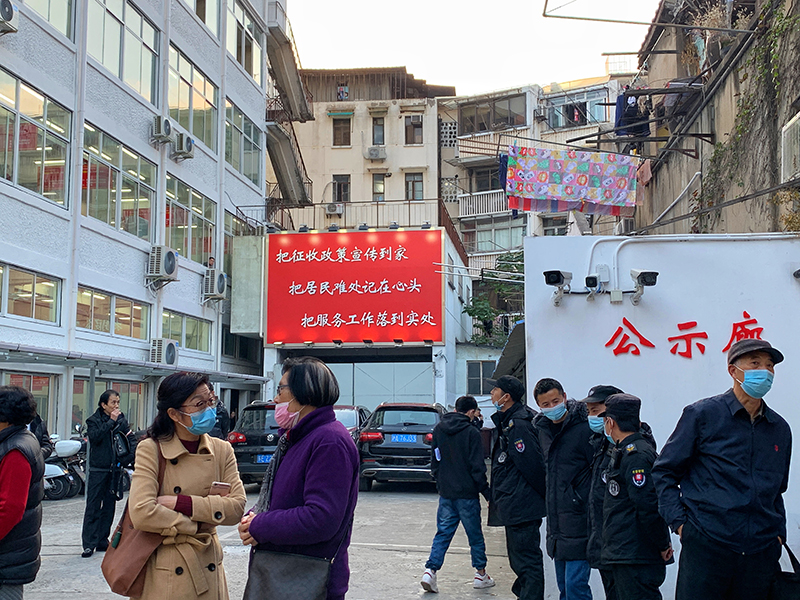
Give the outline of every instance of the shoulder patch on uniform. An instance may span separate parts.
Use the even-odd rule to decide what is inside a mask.
[[[620,490],[620,489],[619,485],[617,481],[612,479],[608,484],[608,493],[615,497],[619,494]]]
[[[508,429],[509,429],[513,428],[514,424],[514,420],[512,419],[510,419],[508,425]]]
[[[628,453],[632,453],[637,451],[636,445],[633,443],[629,443],[625,448],[625,449]]]
[[[525,451],[525,445],[522,439],[519,439],[514,442],[514,445],[517,451],[521,453]]]
[[[637,469],[632,471],[632,481],[634,485],[638,487],[642,487],[645,483],[646,479],[644,469]]]

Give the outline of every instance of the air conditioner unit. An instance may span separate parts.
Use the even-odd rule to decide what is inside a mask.
[[[152,245],[148,262],[146,275],[148,279],[169,280],[177,280],[178,266],[178,256],[175,251],[165,246],[159,245]]]
[[[344,207],[342,203],[332,203],[334,202],[326,204],[326,215],[343,215]]]
[[[625,235],[633,232],[635,227],[633,218],[623,218],[615,224],[614,229],[614,235]]]
[[[386,148],[382,146],[374,146],[368,147],[364,157],[371,160],[386,160],[387,157]]]
[[[800,113],[798,113],[782,128],[781,145],[781,182],[784,183],[796,177],[800,176]]]
[[[227,284],[227,275],[219,269],[212,268],[208,268],[205,272],[203,283],[203,300],[222,300],[226,298]]]
[[[174,158],[186,159],[194,157],[194,139],[183,133],[178,133],[175,142],[175,150],[172,156]]]
[[[0,35],[17,32],[19,25],[19,11],[18,6],[12,4],[11,0],[0,0]]]
[[[150,355],[150,362],[159,364],[176,366],[178,362],[178,343],[173,340],[165,338],[157,338],[151,340]]]
[[[161,116],[154,116],[152,140],[162,143],[168,142],[171,140],[172,132],[172,126],[170,121],[168,118]]]

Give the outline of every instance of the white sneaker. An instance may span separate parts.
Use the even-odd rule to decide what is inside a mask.
[[[477,589],[481,589],[488,588],[495,586],[495,581],[489,576],[488,572],[481,576],[477,571],[474,577],[473,584],[473,588]]]
[[[427,568],[421,580],[421,585],[426,592],[438,593],[437,579],[436,572]],[[491,583],[494,585],[494,582]]]

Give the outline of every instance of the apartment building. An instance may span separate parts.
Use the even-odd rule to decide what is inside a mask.
[[[255,224],[241,208],[264,206],[267,200],[303,203],[307,197],[302,162],[292,138],[292,122],[314,118],[299,76],[299,63],[282,1],[252,3],[248,0],[38,0],[15,4],[13,19],[0,39],[0,215],[0,382],[32,388],[50,431],[66,437],[95,410],[98,395],[109,386],[120,392],[123,408],[134,428],[146,428],[154,413],[154,394],[160,378],[179,368],[207,372],[230,409],[260,398],[273,366],[265,367],[260,336],[231,334],[228,297],[238,275],[232,268],[233,237],[252,232]],[[266,119],[268,107],[281,109],[281,118]],[[267,177],[274,177],[278,185],[267,186]]]

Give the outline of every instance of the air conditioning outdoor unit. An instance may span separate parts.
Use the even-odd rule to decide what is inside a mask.
[[[159,280],[177,280],[178,266],[178,255],[174,250],[162,245],[153,245],[150,251],[146,274],[147,278]]]
[[[159,364],[176,366],[178,361],[178,344],[173,340],[165,338],[156,338],[151,340],[150,355],[150,362]]]
[[[370,160],[385,160],[387,157],[386,148],[382,146],[374,146],[367,148],[366,158]]]
[[[782,128],[781,147],[782,153],[781,168],[781,182],[784,183],[796,177],[800,176],[800,113],[798,113]]]
[[[172,156],[176,158],[184,159],[193,158],[194,154],[194,139],[183,133],[178,133],[176,137],[175,146],[175,150]]]
[[[154,116],[152,140],[161,143],[170,142],[172,134],[172,126],[170,121],[168,118],[161,116]]]
[[[0,0],[0,35],[17,32],[19,25],[19,10],[16,5],[12,4],[11,0]]]
[[[622,218],[619,222],[615,224],[614,229],[614,235],[625,235],[634,231],[635,226],[633,218]]]
[[[203,283],[203,300],[222,300],[226,298],[227,284],[227,275],[219,269],[212,268],[208,268],[205,272]]]
[[[334,202],[326,204],[326,215],[343,215],[344,207],[342,203],[332,203]]]

